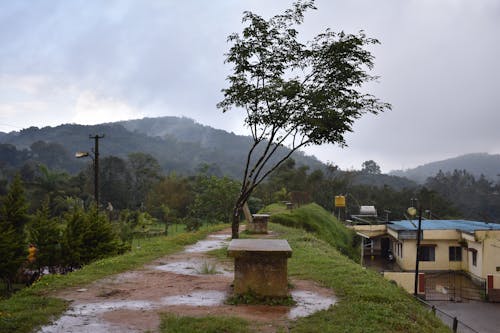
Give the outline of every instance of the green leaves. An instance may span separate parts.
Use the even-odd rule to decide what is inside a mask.
[[[247,111],[246,124],[264,133],[264,137],[271,135],[268,125],[272,125],[280,131],[279,137],[289,137],[295,130],[302,139],[292,143],[292,149],[299,145],[330,143],[344,144],[344,133],[352,130],[351,124],[364,113],[378,113],[390,108],[390,104],[382,103],[372,95],[362,93],[358,90],[363,84],[376,78],[365,71],[373,68],[373,56],[365,47],[379,43],[376,39],[368,38],[362,30],[356,34],[337,33],[327,30],[305,44],[298,39],[299,34],[295,26],[301,24],[306,10],[315,8],[312,1],[299,1],[284,13],[267,20],[256,14],[249,12],[244,12],[243,23],[247,24],[241,35],[233,34],[227,39],[232,45],[226,56],[226,62],[233,64],[233,74],[227,76],[230,86],[222,90],[224,94],[224,100],[217,105],[225,112],[234,107],[244,107]]]

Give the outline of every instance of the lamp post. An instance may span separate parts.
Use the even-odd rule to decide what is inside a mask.
[[[94,144],[93,155],[88,152],[77,152],[75,155],[76,158],[91,157],[93,161],[94,177],[94,197],[98,208],[99,206],[99,139],[104,138],[104,135],[89,135],[89,139],[94,139]]]

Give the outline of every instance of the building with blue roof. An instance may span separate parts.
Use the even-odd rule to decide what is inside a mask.
[[[419,271],[424,272],[451,271],[461,271],[466,273],[474,280],[488,281],[492,278],[491,285],[496,281],[495,285],[500,291],[500,224],[463,220],[425,220],[421,220],[421,240],[419,264]],[[391,251],[395,261],[402,271],[410,272],[415,270],[417,250],[417,240],[418,220],[403,220],[401,221],[392,221],[386,224],[372,225],[359,225],[352,227],[358,234],[364,238],[364,251],[368,248],[372,255],[379,255],[384,256]]]

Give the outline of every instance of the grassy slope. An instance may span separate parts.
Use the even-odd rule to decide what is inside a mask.
[[[309,232],[315,233],[317,236],[336,248],[342,253],[346,255],[355,261],[359,261],[360,256],[359,241],[355,233],[345,227],[330,213],[318,205],[313,203],[301,207],[293,210],[286,210],[285,205],[273,204],[265,208],[261,211],[271,213],[271,222],[277,223],[286,226],[303,229]]]
[[[293,254],[289,262],[289,274],[297,278],[314,280],[334,290],[339,299],[338,303],[329,310],[318,312],[306,318],[299,319],[292,327],[291,332],[397,332],[420,332],[424,333],[449,332],[448,328],[404,290],[395,286],[375,272],[365,269],[340,253],[329,244],[304,231],[273,224],[269,227],[288,240],[293,250]]]
[[[42,325],[49,323],[50,319],[61,314],[66,309],[67,305],[63,300],[47,296],[52,292],[68,287],[85,285],[103,277],[139,267],[144,264],[164,255],[180,251],[184,246],[205,238],[208,233],[226,227],[220,225],[202,229],[195,233],[185,233],[173,236],[164,237],[156,237],[148,239],[140,240],[140,248],[134,245],[133,250],[123,255],[100,260],[86,266],[82,269],[66,275],[52,275],[46,276],[30,287],[22,290],[6,300],[0,301],[0,332],[29,332]]]

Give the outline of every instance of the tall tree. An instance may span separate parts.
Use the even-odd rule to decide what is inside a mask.
[[[223,89],[224,99],[217,105],[225,112],[235,107],[246,111],[245,124],[250,128],[253,140],[247,155],[240,192],[234,204],[232,220],[232,238],[238,238],[239,218],[241,209],[253,191],[266,177],[295,151],[305,146],[329,143],[345,146],[344,133],[352,131],[352,124],[365,113],[378,113],[391,107],[371,95],[361,92],[359,88],[366,82],[376,79],[365,71],[373,67],[373,56],[365,47],[379,42],[375,39],[369,38],[362,32],[356,34],[336,33],[328,29],[305,44],[299,41],[296,26],[303,22],[304,14],[308,9],[316,9],[313,1],[299,1],[282,14],[267,20],[251,12],[244,12],[243,22],[247,24],[241,35],[236,33],[229,36],[228,40],[232,45],[226,56],[226,62],[233,65],[232,73],[227,78],[230,84],[228,88]],[[290,152],[270,165],[271,158],[282,145],[289,145]]]
[[[231,219],[232,200],[237,195],[239,188],[239,184],[235,181],[229,178],[225,177],[220,178],[215,176],[210,176],[201,174],[198,175],[194,190],[195,195],[193,202],[190,206],[190,215],[209,222],[229,222]]]
[[[20,266],[26,259],[27,247],[24,228],[29,218],[27,212],[28,206],[25,199],[23,185],[19,175],[16,175],[9,187],[8,194],[3,198],[0,207],[0,278],[5,281],[9,290],[11,290],[11,285]]]
[[[369,160],[364,162],[363,161],[361,172],[371,174],[381,174],[381,170],[379,165],[374,161],[373,160]]]
[[[100,161],[99,178],[100,180],[99,187],[101,198],[101,202],[105,203],[110,202],[114,208],[123,209],[132,206],[131,193],[132,181],[130,171],[125,160],[115,156],[107,156]]]
[[[10,223],[18,235],[24,234],[24,227],[29,220],[28,211],[28,203],[26,202],[24,186],[18,173],[10,184],[8,192],[4,199],[0,208],[0,220]]]
[[[132,182],[132,199],[136,207],[140,206],[144,203],[148,192],[161,178],[161,168],[157,160],[152,155],[138,152],[139,153],[132,153],[128,155],[128,162],[130,167]]]

